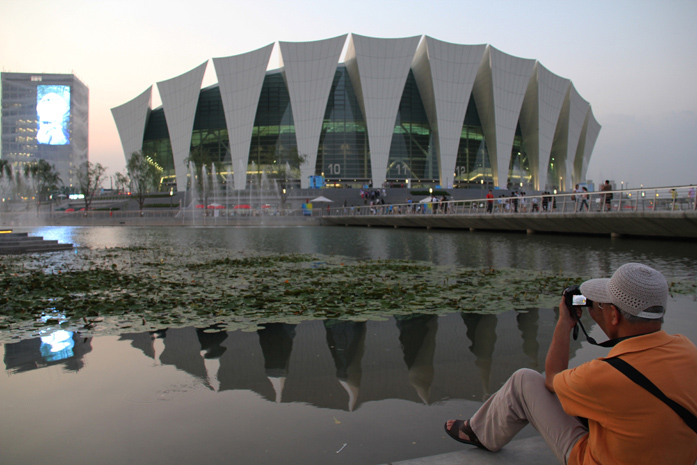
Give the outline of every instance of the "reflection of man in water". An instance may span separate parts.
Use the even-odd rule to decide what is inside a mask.
[[[36,108],[39,121],[39,125],[37,135],[37,142],[41,144],[58,145],[64,145],[68,143],[68,134],[63,125],[65,119],[69,111],[69,106],[67,101],[58,94],[52,92],[44,95],[38,103]]]

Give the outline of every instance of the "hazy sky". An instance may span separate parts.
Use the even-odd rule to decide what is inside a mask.
[[[437,39],[462,44],[488,44],[515,56],[536,59],[555,74],[571,79],[581,96],[591,104],[595,116],[602,127],[588,170],[588,178],[597,181],[608,178],[632,186],[661,186],[697,183],[697,155],[694,141],[697,129],[697,0],[539,0],[535,1],[495,0],[352,0],[348,1],[212,0],[60,0],[1,0],[0,35],[0,66],[3,72],[74,73],[90,88],[89,157],[114,172],[125,171],[125,159],[110,109],[130,100],[157,82],[177,76],[210,59],[244,53],[275,42],[319,40],[351,32],[367,36],[393,38],[427,34]],[[209,62],[203,86],[217,82],[213,65]],[[161,103],[155,86],[153,108]],[[271,68],[278,67],[275,53]]]

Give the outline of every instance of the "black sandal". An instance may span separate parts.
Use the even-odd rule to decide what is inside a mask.
[[[444,426],[446,432],[450,437],[459,442],[466,444],[475,446],[481,449],[489,451],[479,440],[469,425],[469,420],[465,421],[461,420],[456,420],[450,429],[447,428],[447,421]],[[460,430],[470,438],[468,440],[460,438],[459,434]]]

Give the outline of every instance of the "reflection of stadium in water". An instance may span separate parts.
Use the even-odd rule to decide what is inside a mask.
[[[130,341],[130,345],[162,365],[170,365],[193,376],[213,391],[251,390],[273,402],[302,402],[321,407],[353,411],[365,402],[393,398],[427,404],[449,398],[479,400],[487,398],[519,367],[528,367],[540,370],[554,329],[557,314],[551,309],[531,309],[525,311],[490,314],[463,313],[443,315],[414,315],[393,317],[386,321],[361,322],[336,320],[310,321],[295,325],[280,323],[269,324],[255,333],[217,331],[213,328],[199,329],[191,327],[121,335],[119,341]],[[93,339],[83,339],[72,333],[70,340],[73,345],[69,352],[50,352],[40,338],[5,345],[5,369],[14,374],[61,363],[67,370],[78,371],[84,366],[83,356],[92,350]],[[572,343],[574,353],[580,346],[580,341]]]
[[[272,402],[301,402],[320,407],[352,411],[359,408],[362,403],[385,399],[400,399],[427,404],[449,398],[479,400],[489,397],[518,367],[542,369],[556,320],[556,313],[551,309],[532,309],[495,315],[466,313],[439,316],[429,315],[398,316],[385,321],[358,322],[333,320],[304,322],[296,325],[278,323],[269,325],[255,333],[238,331],[226,332],[191,327],[122,335],[119,341],[130,341],[130,345],[162,365],[170,365],[193,376],[213,391],[252,390]],[[6,370],[23,371],[49,365],[40,355],[40,339],[5,345]],[[75,337],[75,355],[60,362],[76,370],[82,366],[82,355],[91,350],[90,340],[82,340]],[[580,341],[572,343],[574,352],[581,346]]]

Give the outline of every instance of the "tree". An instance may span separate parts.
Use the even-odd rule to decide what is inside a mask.
[[[271,165],[271,169],[267,174],[270,179],[274,179],[281,199],[281,208],[284,209],[288,193],[287,189],[290,179],[299,177],[300,166],[306,161],[307,156],[298,152],[297,147],[287,148],[280,147],[276,149],[274,164]]]
[[[5,178],[6,177],[10,179],[11,181],[12,175],[12,169],[11,165],[9,161],[5,159],[0,159],[0,180]]]
[[[145,202],[146,194],[152,190],[156,190],[159,184],[160,171],[150,157],[138,151],[132,153],[127,164],[127,170],[130,177],[130,181],[131,191],[137,199],[139,204],[139,209],[142,210]]]
[[[274,151],[274,162],[268,169],[267,174],[269,178],[278,180],[285,185],[289,179],[299,177],[299,171],[300,167],[305,161],[307,157],[306,155],[299,153],[297,147],[286,148],[284,147],[276,147]]]
[[[99,163],[93,165],[90,161],[86,161],[78,167],[76,175],[79,192],[84,196],[85,210],[88,210],[94,196],[101,186],[106,169]]]
[[[53,165],[42,159],[37,162],[28,163],[24,165],[24,177],[31,181],[32,188],[37,200],[37,207],[44,201],[49,200],[51,196],[59,187],[62,183],[60,176]]]
[[[5,159],[0,159],[0,195],[2,198],[2,206],[6,208],[7,203],[5,201],[5,197],[12,196],[13,182],[13,176],[12,169],[11,165],[9,161]]]
[[[118,193],[121,193],[125,191],[127,186],[131,183],[130,182],[129,178],[125,175],[119,172],[116,172],[114,178],[115,178],[115,182],[116,188]]]
[[[278,190],[282,195],[283,191],[288,185],[291,179],[300,177],[300,166],[307,160],[307,155],[301,154],[296,147],[287,148],[281,147],[276,149],[275,159],[273,164],[267,174],[270,179],[275,179]]]

